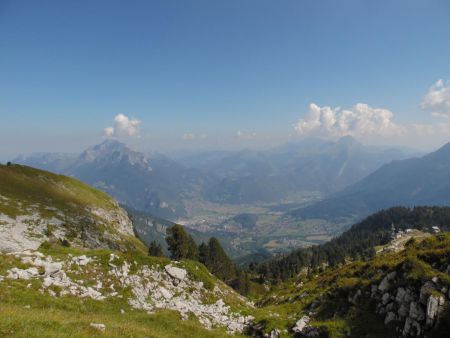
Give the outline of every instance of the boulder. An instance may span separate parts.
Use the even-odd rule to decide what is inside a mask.
[[[403,287],[399,287],[397,290],[396,296],[395,298],[396,302],[400,304],[401,303],[403,302],[406,295],[406,291]]]
[[[171,265],[166,265],[165,267],[165,271],[173,278],[181,281],[184,280],[187,274],[187,271],[183,269],[175,267],[174,267]]]
[[[91,259],[84,255],[80,256],[71,258],[73,262],[80,266],[84,266],[88,264],[91,260]]]
[[[421,303],[425,305],[427,305],[428,300],[429,296],[430,295],[436,290],[435,287],[434,283],[430,281],[426,281],[422,286],[420,290],[420,294],[419,298]]]
[[[443,297],[442,296],[430,295],[428,299],[426,313],[426,321],[427,325],[433,325],[433,324],[437,318],[440,308],[444,303],[445,301]]]
[[[99,323],[90,323],[90,325],[91,327],[103,332],[107,329],[106,328],[105,324]]]
[[[55,263],[51,262],[45,262],[45,264],[43,264],[43,266],[45,270],[45,276],[49,276],[53,275],[58,272],[62,269],[62,263],[56,262]]]
[[[32,268],[25,269],[13,268],[9,270],[8,269],[8,273],[7,278],[12,279],[23,279],[27,280],[31,278],[35,277],[39,275],[39,270],[35,267],[30,267]]]
[[[305,315],[297,321],[295,325],[292,329],[293,332],[297,333],[301,333],[307,326],[311,318]]]
[[[270,336],[268,337],[273,338],[280,338],[280,331],[276,329],[272,329],[270,333]]]
[[[425,319],[425,313],[421,306],[416,302],[411,302],[410,305],[409,316],[413,319],[418,320],[416,321],[421,321]]]
[[[408,316],[409,312],[409,309],[405,303],[402,303],[399,308],[398,311],[398,315],[403,318],[407,316]]]
[[[405,322],[404,328],[403,331],[403,336],[420,336],[422,332],[422,329],[419,323],[416,321],[408,317]]]
[[[386,325],[387,325],[391,322],[397,320],[397,317],[394,312],[388,312],[385,318],[384,323]]]
[[[383,292],[390,288],[390,281],[392,281],[396,276],[396,272],[394,271],[385,276],[380,283],[377,289]]]

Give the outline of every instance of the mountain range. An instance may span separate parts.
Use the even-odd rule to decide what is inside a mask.
[[[122,143],[112,140],[108,140],[100,144],[89,148],[79,155],[75,156],[52,154],[40,154],[27,157],[20,157],[13,161],[43,169],[57,172],[78,178],[85,182],[110,194],[123,204],[152,213],[158,216],[169,219],[175,219],[186,214],[183,204],[184,199],[200,194],[200,189],[204,185],[205,178],[199,171],[185,168],[164,155],[158,154],[151,156],[132,150]]]
[[[436,151],[421,157],[394,161],[383,166],[358,182],[312,205],[293,211],[293,215],[306,218],[323,217],[335,220],[341,218],[352,216],[360,218],[378,210],[395,206],[434,205],[442,206],[450,204],[450,142]]]
[[[324,196],[351,185],[392,160],[407,157],[409,152],[393,149],[379,149],[365,146],[350,137],[344,137],[335,142],[316,139],[307,139],[265,151],[209,152],[181,157],[174,160],[162,154],[146,154],[132,150],[124,144],[114,140],[107,140],[86,150],[79,155],[46,153],[17,157],[15,162],[76,177],[114,196],[118,201],[135,209],[142,210],[166,219],[175,220],[188,214],[184,201],[196,200],[224,204],[281,203],[287,201],[296,201],[308,194]]]

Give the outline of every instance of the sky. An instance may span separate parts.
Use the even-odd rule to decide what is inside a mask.
[[[382,0],[374,1],[302,0],[288,1],[240,0],[116,1],[112,0],[48,1],[16,1],[0,0],[0,159],[23,153],[42,151],[77,152],[106,138],[116,138],[143,150],[154,150],[267,147],[298,138],[313,136],[332,138],[349,135],[369,144],[405,146],[432,150],[450,139],[450,2],[446,0]]]

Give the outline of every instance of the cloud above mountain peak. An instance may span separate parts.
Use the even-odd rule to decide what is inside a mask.
[[[139,120],[131,118],[125,115],[120,113],[115,116],[114,121],[114,125],[108,127],[104,129],[104,136],[111,138],[120,138],[139,137],[139,127],[141,123]]]
[[[326,137],[339,137],[349,135],[354,136],[377,135],[388,135],[401,132],[402,128],[393,122],[393,113],[387,109],[377,108],[373,108],[364,103],[358,103],[349,109],[335,108],[328,106],[321,107],[314,103],[309,104],[308,117],[299,120],[294,126],[295,130],[301,135],[314,135]]]

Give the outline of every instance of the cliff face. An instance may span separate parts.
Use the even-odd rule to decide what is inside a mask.
[[[429,280],[415,285],[403,282],[409,268],[406,262],[401,268],[400,272],[392,271],[385,276],[379,284],[372,284],[371,289],[370,298],[375,301],[376,309],[376,313],[384,318],[384,325],[395,327],[396,331],[405,337],[422,337],[434,329],[439,325],[441,319],[445,316],[449,301],[448,282],[443,280],[436,276]],[[363,293],[359,290],[355,296],[349,300],[357,304],[359,296]],[[364,301],[363,298],[358,301]]]

